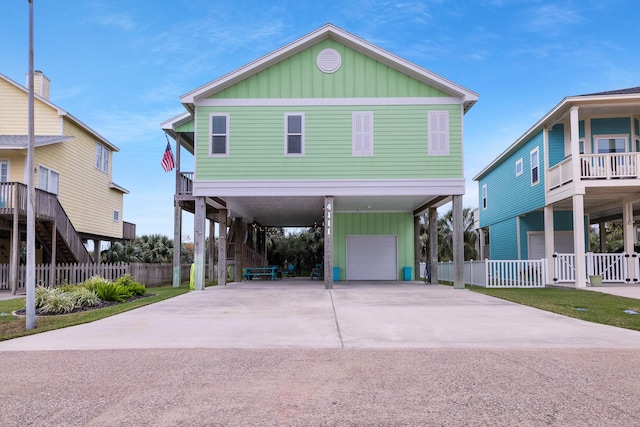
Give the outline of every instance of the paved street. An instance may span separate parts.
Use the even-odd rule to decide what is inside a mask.
[[[235,284],[188,294],[85,325],[0,342],[0,375],[4,384],[0,425],[469,425],[640,425],[640,333],[571,319],[464,290],[418,282],[362,284],[339,283],[329,292],[317,281],[285,281]]]

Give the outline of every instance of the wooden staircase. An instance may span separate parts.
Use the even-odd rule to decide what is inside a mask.
[[[53,251],[52,242],[55,226],[56,258],[56,263],[87,263],[94,262],[55,194],[36,189],[35,199],[35,221],[36,241],[42,245],[44,251],[51,257]],[[25,227],[28,195],[26,185],[19,183],[0,183],[0,217],[11,222],[17,219],[20,227],[24,232]]]

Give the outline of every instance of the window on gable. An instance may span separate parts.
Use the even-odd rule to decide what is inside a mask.
[[[428,111],[428,155],[449,155],[449,111]]]
[[[9,160],[0,160],[0,182],[8,182],[9,180]]]
[[[110,152],[108,148],[97,141],[96,146],[96,168],[108,174],[109,160],[109,156]]]
[[[516,176],[520,176],[523,172],[523,159],[521,158],[516,161],[515,168]]]
[[[60,176],[58,172],[41,165],[38,165],[38,188],[47,192],[55,194],[59,194],[59,178]]]
[[[531,177],[531,185],[537,184],[540,180],[539,154],[538,148],[536,148],[530,152]]]
[[[482,203],[483,209],[486,209],[487,207],[487,199],[488,195],[487,188],[487,184],[484,184],[482,187]]]
[[[210,114],[210,156],[228,156],[229,134],[229,114]]]
[[[352,112],[352,156],[373,156],[373,112]]]
[[[304,155],[304,114],[300,113],[287,113],[285,116],[285,155]]]

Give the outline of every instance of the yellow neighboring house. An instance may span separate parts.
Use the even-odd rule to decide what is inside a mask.
[[[36,186],[36,233],[37,263],[98,262],[100,241],[128,240],[135,237],[135,225],[123,221],[123,196],[129,192],[112,181],[112,153],[118,151],[117,147],[81,121],[49,100],[50,81],[41,71],[36,71],[34,81],[35,162],[33,182]],[[17,267],[21,244],[26,238],[26,205],[27,195],[25,169],[27,151],[28,89],[0,73],[0,264],[9,264]],[[94,254],[89,254],[85,245],[91,239],[94,243]],[[0,282],[6,282],[6,277],[0,277]]]

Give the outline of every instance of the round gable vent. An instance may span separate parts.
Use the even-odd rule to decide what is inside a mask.
[[[328,48],[322,50],[317,57],[317,65],[320,70],[326,73],[334,73],[340,68],[341,64],[341,57],[338,51],[332,48]]]

